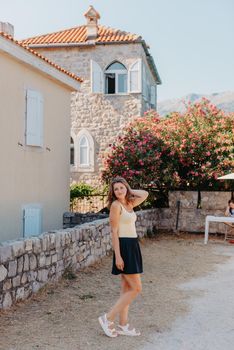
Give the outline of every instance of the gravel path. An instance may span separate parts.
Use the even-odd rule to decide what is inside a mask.
[[[180,286],[181,290],[186,291],[190,297],[189,308],[189,312],[185,317],[180,317],[175,321],[170,330],[162,334],[158,334],[152,337],[151,343],[141,348],[144,350],[234,350],[234,292],[234,247],[225,247],[216,247],[216,253],[228,255],[232,258],[222,265],[218,266],[217,270],[204,277],[195,279]]]
[[[210,338],[216,332],[219,324],[223,341],[233,338],[231,318],[224,324],[234,305],[234,299],[232,295],[234,284],[227,278],[234,269],[233,262],[229,255],[233,255],[234,248],[220,240],[210,241],[206,247],[203,243],[203,236],[191,235],[170,236],[162,235],[155,239],[144,239],[141,245],[144,263],[143,286],[143,292],[132,305],[130,311],[130,322],[143,332],[141,337],[118,337],[114,339],[107,338],[102,332],[97,321],[98,316],[107,310],[118,297],[119,278],[110,274],[111,257],[106,257],[99,263],[78,273],[75,280],[63,280],[58,284],[46,288],[30,300],[0,314],[0,350],[7,350],[109,350],[128,350],[132,349],[141,350],[157,349],[166,350],[218,350],[222,347],[203,347],[208,342],[210,329]],[[187,338],[195,339],[195,343],[183,343]],[[210,325],[201,333],[203,322]],[[210,297],[212,290],[217,290],[216,296]],[[220,309],[227,309],[220,318]],[[223,300],[223,290],[229,290]],[[234,349],[223,345],[222,350]],[[200,321],[201,311],[204,316]],[[194,346],[199,343],[200,347]],[[229,280],[230,289],[227,284]]]

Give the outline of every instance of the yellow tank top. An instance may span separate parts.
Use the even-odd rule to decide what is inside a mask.
[[[120,202],[121,208],[121,210],[119,224],[119,229],[118,231],[119,237],[124,238],[122,237],[136,238],[137,236],[135,224],[137,216],[136,215],[134,211],[130,212],[126,210],[122,204]]]

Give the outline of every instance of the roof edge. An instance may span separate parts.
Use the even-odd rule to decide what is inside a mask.
[[[74,74],[67,71],[54,63],[40,54],[36,52],[31,49],[20,44],[10,36],[4,33],[0,32],[0,43],[2,42],[0,49],[3,52],[13,57],[17,60],[48,76],[55,80],[61,84],[66,85],[71,90],[77,90],[80,88],[80,84],[83,80]]]
[[[150,53],[148,49],[148,47],[145,41],[145,40],[142,39],[141,42],[143,47],[146,54],[146,57],[151,70],[156,79],[157,83],[157,85],[161,85],[162,83],[162,81],[159,74],[155,64],[153,56]]]

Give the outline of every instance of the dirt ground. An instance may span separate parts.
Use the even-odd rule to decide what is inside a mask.
[[[10,310],[0,313],[0,350],[7,350],[96,350],[119,350],[140,349],[149,343],[153,334],[162,333],[168,331],[173,322],[180,316],[185,315],[188,311],[188,300],[193,292],[189,293],[178,288],[180,284],[198,277],[204,276],[217,268],[219,264],[230,258],[217,252],[214,247],[218,244],[228,244],[218,239],[210,240],[208,245],[203,245],[203,236],[180,234],[181,236],[161,235],[153,239],[145,239],[141,242],[141,246],[144,264],[144,272],[142,276],[143,292],[133,303],[130,309],[130,322],[143,334],[139,337],[126,337],[120,336],[112,339],[105,336],[102,331],[97,320],[98,316],[106,312],[119,295],[119,278],[110,274],[112,256],[103,258],[101,262],[95,265],[77,273],[76,279],[71,280],[63,279],[59,284],[50,286],[44,289],[27,301],[19,304]]]

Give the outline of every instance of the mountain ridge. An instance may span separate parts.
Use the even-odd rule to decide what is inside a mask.
[[[158,101],[158,106],[157,110],[160,115],[164,116],[170,113],[175,111],[180,112],[184,112],[186,109],[185,104],[189,102],[193,103],[200,100],[203,97],[207,98],[211,103],[215,105],[219,108],[228,113],[230,112],[234,112],[234,91],[224,91],[226,92],[217,93],[215,92],[211,94],[205,94],[191,93],[183,97],[179,98],[169,99],[159,102]]]

